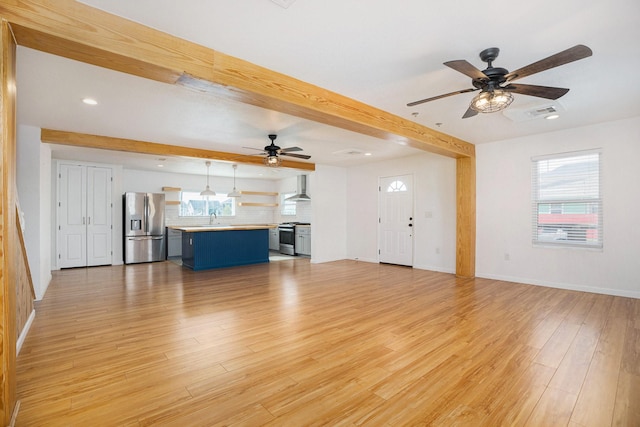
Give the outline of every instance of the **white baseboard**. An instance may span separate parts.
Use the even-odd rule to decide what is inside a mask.
[[[580,285],[534,280],[524,278],[490,274],[476,273],[476,278],[482,278],[537,286],[541,286],[560,289],[571,290],[601,294],[639,299],[640,299],[640,291],[626,291],[607,288],[592,287]],[[437,266],[420,265],[416,265],[412,268],[451,274],[455,274],[455,269],[442,268]],[[380,262],[376,259],[351,258],[347,260],[358,262],[376,263]],[[322,260],[312,259],[311,263],[318,263],[335,261],[337,260]]]
[[[421,265],[414,265],[415,270],[416,269],[425,270],[444,273],[453,274],[455,274],[455,269],[441,267],[437,266]]]
[[[640,299],[640,291],[626,291],[614,289],[594,287],[556,282],[543,281],[524,278],[480,273],[476,273],[476,277],[517,283],[561,289],[578,291],[617,296]]]
[[[29,331],[32,324],[35,318],[35,310],[32,310],[32,311],[16,342],[16,355],[18,355]]]

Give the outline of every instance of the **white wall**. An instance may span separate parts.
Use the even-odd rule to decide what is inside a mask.
[[[410,174],[414,175],[414,268],[455,273],[455,236],[456,200],[455,196],[456,164],[454,159],[427,153],[418,153],[412,156],[348,169],[347,189],[348,198],[347,231],[348,239],[347,252],[348,258],[378,263],[378,178],[383,177]]]
[[[640,224],[638,220],[640,211],[640,168],[638,164],[640,157],[640,117],[605,123],[569,130],[484,144],[476,146],[477,162],[477,276],[533,284],[640,298]],[[532,246],[531,238],[531,160],[533,156],[582,150],[602,148],[602,171],[604,246],[602,250]]]
[[[347,172],[344,168],[320,165],[316,165],[316,171],[312,174],[308,185],[312,211],[311,228],[311,263],[317,263],[328,262],[347,258],[347,213],[348,209],[347,196]]]
[[[51,196],[49,189],[51,169],[51,159],[49,146],[40,142],[40,129],[35,127],[22,125],[17,127],[17,178],[18,196],[20,207],[24,215],[24,239],[35,292],[38,300],[42,298],[51,280],[51,257],[50,252],[51,238]]]

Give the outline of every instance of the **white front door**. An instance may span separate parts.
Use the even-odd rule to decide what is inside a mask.
[[[379,262],[410,266],[413,266],[413,175],[404,175],[401,176],[379,178]]]

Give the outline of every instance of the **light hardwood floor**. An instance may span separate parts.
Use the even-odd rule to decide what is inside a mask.
[[[43,301],[37,305],[37,316],[18,359],[19,426],[167,426],[250,425],[293,426],[321,425],[405,426],[426,425],[513,426],[640,426],[640,300],[479,279],[463,280],[450,275],[394,266],[344,261],[313,265],[305,258],[246,267],[193,273],[170,262],[58,271]]]

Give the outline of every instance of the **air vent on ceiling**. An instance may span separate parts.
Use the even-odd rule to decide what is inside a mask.
[[[552,113],[557,113],[558,110],[553,106],[549,106],[547,107],[541,108],[528,111],[527,114],[531,115],[533,117],[545,116]]]
[[[363,151],[355,148],[348,148],[346,149],[340,150],[332,153],[332,154],[337,155],[343,155],[352,156],[363,155],[364,153]]]
[[[287,8],[296,1],[294,0],[270,0],[273,2],[282,7],[286,9]]]
[[[557,114],[565,111],[559,102],[555,101],[555,102],[543,104],[533,105],[530,104],[519,108],[509,108],[502,111],[503,115],[515,122],[521,122],[546,117],[553,114]]]

